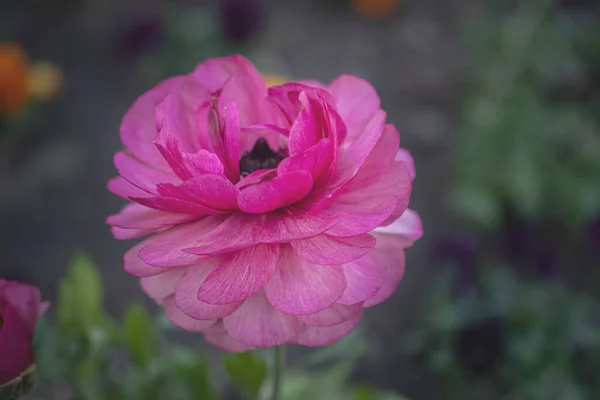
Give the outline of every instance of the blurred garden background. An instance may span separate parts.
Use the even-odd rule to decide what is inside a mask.
[[[344,72],[367,78],[378,90],[389,119],[401,133],[402,145],[414,155],[417,173],[410,206],[421,214],[426,235],[408,253],[407,271],[398,291],[388,302],[369,310],[355,335],[321,353],[291,348],[288,399],[334,399],[493,400],[580,400],[600,398],[600,143],[600,3],[592,0],[302,0],[214,0],[210,1],[110,0],[1,0],[0,11],[0,276],[36,284],[54,305],[40,328],[38,351],[39,387],[30,399],[215,399],[212,387],[230,387],[224,372],[251,398],[258,398],[252,383],[262,379],[260,360],[245,356],[217,362],[219,352],[206,346],[199,336],[186,335],[169,326],[138,287],[138,280],[122,271],[122,255],[131,243],[114,240],[104,219],[125,204],[106,190],[106,181],[116,174],[111,157],[121,147],[118,131],[121,117],[137,96],[166,77],[187,72],[205,58],[240,53],[250,58],[271,82],[312,78],[327,82]],[[197,346],[199,359],[177,345]],[[223,398],[238,399],[236,389],[226,389]],[[324,368],[314,376],[314,365]]]

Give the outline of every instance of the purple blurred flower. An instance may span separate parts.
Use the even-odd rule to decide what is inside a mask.
[[[478,238],[468,235],[456,235],[441,238],[434,244],[431,253],[431,263],[434,265],[454,265],[458,267],[457,290],[460,293],[468,292],[474,288],[477,282],[478,274],[477,270],[479,254],[478,255],[479,243]]]
[[[464,368],[473,373],[479,375],[485,375],[493,371],[505,356],[506,350],[506,336],[503,325],[502,320],[498,318],[490,318],[465,327],[457,335],[455,344],[456,346],[455,350],[458,359]]]
[[[592,219],[587,228],[587,233],[588,243],[591,248],[596,254],[600,255],[600,217]]]
[[[243,44],[253,37],[259,31],[262,21],[262,9],[260,0],[219,0],[219,8],[223,31],[227,39],[236,44]]]
[[[129,59],[134,58],[158,45],[164,37],[164,24],[160,13],[147,13],[140,15],[132,16],[129,21],[122,26],[119,30],[117,36],[118,43],[117,43],[119,55],[125,59]]]

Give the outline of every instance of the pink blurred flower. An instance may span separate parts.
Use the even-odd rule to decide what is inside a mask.
[[[114,161],[120,175],[107,183],[113,193],[133,201],[107,220],[116,238],[127,239],[153,235],[130,249],[124,257],[126,271],[140,278],[145,292],[163,306],[172,322],[189,331],[201,331],[208,342],[231,351],[242,351],[252,347],[272,347],[288,342],[312,346],[328,345],[349,333],[360,321],[364,309],[386,300],[395,290],[404,273],[404,250],[422,235],[421,221],[415,211],[407,210],[415,168],[409,153],[399,149],[400,138],[395,126],[386,123],[386,115],[372,86],[358,77],[343,75],[327,86],[316,82],[290,83],[268,89],[256,67],[240,56],[207,60],[188,75],[170,78],[140,97],[128,111],[121,125],[121,137],[128,151],[116,153]]]
[[[0,278],[0,386],[17,378],[34,364],[33,340],[35,327],[38,318],[48,308],[48,303],[41,303],[39,289],[30,285],[13,281],[7,281]]]

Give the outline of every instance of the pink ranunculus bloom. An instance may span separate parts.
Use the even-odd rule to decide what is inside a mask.
[[[5,384],[19,377],[30,367],[34,364],[33,340],[36,323],[38,319],[48,307],[48,303],[40,302],[40,296],[39,289],[31,285],[13,281],[6,281],[0,277],[0,386]]]
[[[130,108],[121,124],[121,138],[128,150],[117,153],[113,159],[120,175],[107,183],[112,193],[133,201],[107,220],[116,239],[128,239],[152,235],[129,250],[124,258],[126,272],[141,278],[141,287],[163,307],[171,321],[188,331],[201,331],[208,342],[231,351],[293,343],[309,346],[325,346],[348,334],[359,323],[364,309],[386,300],[395,290],[404,273],[404,250],[423,234],[419,215],[407,209],[415,167],[409,153],[399,148],[400,138],[397,129],[387,121],[373,86],[356,76],[342,75],[327,86],[316,82],[296,82],[268,88],[256,68],[241,56],[206,60],[189,75],[170,78],[141,96]]]

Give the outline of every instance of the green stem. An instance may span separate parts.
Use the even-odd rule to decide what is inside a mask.
[[[281,385],[283,372],[285,365],[286,353],[283,345],[274,348],[273,376],[273,381],[272,400],[280,400],[281,389]]]

